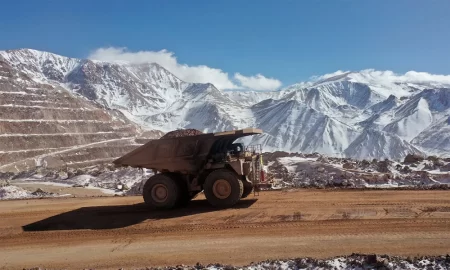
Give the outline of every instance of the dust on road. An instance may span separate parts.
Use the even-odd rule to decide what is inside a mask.
[[[27,267],[38,267],[76,269],[86,268],[111,269],[183,264],[208,263],[220,263],[240,265],[267,259],[311,256],[319,258],[357,253],[378,253],[409,256],[446,254],[450,252],[450,191],[357,191],[297,190],[288,192],[280,191],[263,192],[257,197],[250,196],[231,209],[215,210],[200,196],[187,208],[168,211],[151,211],[145,208],[140,197],[68,198],[6,201],[0,202],[0,269],[15,269]]]

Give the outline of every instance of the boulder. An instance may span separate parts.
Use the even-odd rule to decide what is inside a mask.
[[[58,173],[58,177],[63,180],[68,179],[68,173],[64,171],[59,171]]]
[[[412,171],[409,166],[405,166],[404,168],[403,166],[402,172],[405,173],[410,173]]]
[[[14,175],[14,173],[10,172],[0,172],[0,179],[3,180],[7,181],[8,180],[12,179]]]
[[[318,158],[317,161],[320,162],[325,163],[329,163],[329,159],[325,156],[322,156]]]
[[[433,161],[434,166],[439,167],[443,166],[445,165],[444,161],[440,159],[437,159]]]
[[[450,163],[448,163],[445,165],[440,167],[440,171],[450,171]]]
[[[389,161],[387,160],[383,161],[379,161],[377,164],[377,171],[385,173],[390,171],[388,167],[389,165]]]
[[[366,263],[370,265],[373,265],[377,263],[378,259],[376,254],[369,254],[371,255],[367,255],[366,258]]]
[[[50,179],[54,179],[58,177],[59,175],[54,171],[50,171],[46,173],[44,177]]]
[[[40,188],[37,189],[33,192],[30,194],[37,196],[44,196],[49,194],[50,193],[46,192]]]
[[[0,180],[0,187],[3,187],[11,185],[10,184],[8,180]]]
[[[370,165],[370,162],[364,159],[364,160],[361,161],[361,166],[366,167]]]
[[[424,167],[425,170],[433,170],[435,169],[435,165],[432,163],[427,162]]]
[[[354,164],[350,163],[344,163],[343,166],[344,169],[355,169],[355,168]]]
[[[318,158],[322,156],[318,153],[316,152],[309,154],[305,154],[305,157],[308,158]]]
[[[412,163],[419,162],[424,160],[424,157],[421,156],[417,154],[409,154],[405,157],[404,162],[405,163]]]
[[[319,172],[324,172],[325,170],[325,168],[323,167],[318,167],[317,170]]]

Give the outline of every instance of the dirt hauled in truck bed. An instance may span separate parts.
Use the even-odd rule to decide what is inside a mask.
[[[149,211],[142,203],[141,197],[78,198],[5,201],[0,202],[0,269],[20,269],[24,267],[37,267],[79,269],[87,268],[112,269],[165,265],[208,263],[221,263],[242,265],[266,259],[311,256],[320,258],[355,253],[377,253],[410,256],[447,254],[450,250],[450,191],[334,191],[299,190],[290,192],[273,191],[261,193],[259,197],[250,196],[228,210],[215,210],[201,197],[192,201],[190,207],[168,211]]]

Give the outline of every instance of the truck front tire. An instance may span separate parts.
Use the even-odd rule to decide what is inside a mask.
[[[250,195],[253,190],[253,188],[254,188],[252,183],[246,180],[242,180],[243,184],[243,193],[241,198],[245,198],[249,195]]]
[[[203,187],[206,198],[210,204],[214,206],[219,208],[223,208],[230,207],[234,205],[239,201],[242,196],[244,190],[242,181],[238,177],[235,172],[225,169],[220,169],[211,172],[206,178],[205,182]]]
[[[180,187],[175,181],[171,175],[167,174],[156,174],[148,179],[145,184],[143,188],[143,197],[146,204],[153,209],[169,209],[174,208],[179,200],[181,193]]]

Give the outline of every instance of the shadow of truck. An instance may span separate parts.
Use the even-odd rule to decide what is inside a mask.
[[[205,200],[193,200],[187,207],[169,210],[151,210],[143,203],[131,205],[100,206],[90,207],[85,207],[63,213],[35,222],[29,224],[22,227],[24,231],[41,231],[64,230],[77,230],[86,229],[97,230],[122,228],[140,223],[145,220],[155,220],[168,219],[210,212],[219,211],[219,209],[213,207]],[[247,208],[256,202],[256,199],[240,200],[232,209]]]

